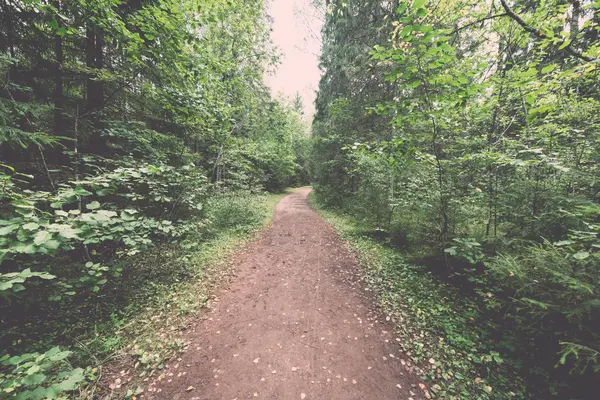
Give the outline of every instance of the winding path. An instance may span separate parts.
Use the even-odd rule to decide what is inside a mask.
[[[356,261],[329,225],[308,207],[306,198],[311,190],[302,188],[283,198],[277,207],[272,224],[256,242],[236,257],[236,275],[226,287],[222,288],[210,311],[189,336],[190,345],[179,361],[172,363],[161,381],[154,383],[144,398],[178,400],[306,399],[341,400],[364,399],[423,399],[417,378],[408,372],[395,341],[392,328],[374,308],[372,298],[364,291]]]

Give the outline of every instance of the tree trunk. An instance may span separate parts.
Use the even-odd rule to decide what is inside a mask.
[[[88,27],[86,35],[86,64],[88,68],[97,69],[103,68],[103,46],[104,40],[102,31],[91,27]],[[103,107],[103,83],[94,76],[96,74],[89,74],[87,81],[87,106],[86,111],[97,113],[101,111]]]
[[[106,141],[101,135],[102,125],[101,119],[104,106],[104,86],[102,81],[98,79],[96,75],[104,66],[104,57],[103,53],[104,41],[104,32],[100,29],[92,26],[88,26],[86,34],[86,64],[88,68],[95,70],[94,73],[89,74],[87,80],[87,96],[86,115],[90,117],[92,130],[89,142],[89,148],[93,153],[102,155],[106,153],[107,146]]]

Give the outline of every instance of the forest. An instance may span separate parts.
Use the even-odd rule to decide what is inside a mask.
[[[301,97],[289,98],[272,94],[263,78],[277,68],[280,55],[272,40],[268,3],[262,0],[0,0],[0,399],[100,398],[123,385],[122,398],[135,399],[143,390],[125,383],[131,369],[139,381],[156,375],[168,361],[188,347],[178,328],[209,301],[209,288],[224,275],[217,266],[265,225],[286,188],[312,185],[311,204],[357,252],[378,303],[396,322],[404,351],[427,370],[422,378],[430,383],[433,399],[593,399],[600,389],[600,0],[315,0],[314,7],[324,20],[320,61],[321,77],[313,116],[307,115]],[[119,379],[107,382],[108,365],[124,366]]]
[[[600,1],[551,1],[507,0],[473,1],[437,0],[388,1],[328,1],[323,36],[322,70],[314,122],[311,176],[319,204],[348,214],[360,234],[386,243],[395,252],[386,261],[413,265],[413,272],[390,266],[391,291],[409,277],[408,292],[399,292],[400,301],[415,299],[408,306],[427,330],[443,334],[444,346],[407,334],[422,354],[437,348],[446,362],[430,374],[447,392],[463,398],[574,398],[596,398],[600,387],[600,174],[599,117]],[[489,384],[471,382],[478,374],[484,374]],[[446,377],[464,370],[453,384]]]
[[[0,304],[1,315],[0,398],[41,399],[61,397],[79,387],[81,396],[93,397],[94,387],[85,384],[101,379],[98,369],[115,350],[123,346],[131,316],[146,309],[170,302],[165,296],[195,273],[189,253],[209,241],[226,241],[221,232],[246,232],[263,223],[265,192],[279,193],[287,187],[309,183],[303,164],[308,152],[308,133],[299,101],[273,98],[263,82],[263,74],[276,64],[278,55],[269,38],[269,24],[261,1],[121,0],[81,1],[3,0],[0,4]],[[150,371],[163,362],[156,353],[138,346],[131,356]],[[180,349],[181,343],[171,342],[164,345]]]

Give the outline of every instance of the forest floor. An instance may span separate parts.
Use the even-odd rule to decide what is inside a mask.
[[[154,399],[275,399],[421,399],[429,395],[409,368],[410,363],[400,352],[393,326],[375,309],[373,297],[365,290],[357,260],[327,223],[307,205],[310,188],[302,188],[283,198],[277,206],[272,224],[255,243],[247,247],[235,257],[235,276],[209,303],[209,310],[188,334],[188,347],[181,357],[171,362],[160,376],[151,381],[143,397]]]

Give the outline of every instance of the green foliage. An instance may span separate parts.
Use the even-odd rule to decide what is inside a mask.
[[[455,284],[465,295],[481,304],[495,325],[496,338],[511,343],[496,352],[522,359],[512,365],[532,382],[528,390],[533,398],[586,398],[598,379],[599,321],[598,203],[598,160],[600,99],[598,95],[598,5],[551,1],[482,3],[405,1],[383,6],[377,1],[331,1],[325,25],[322,61],[325,73],[320,85],[315,119],[312,173],[318,201],[350,213],[373,235],[406,253],[414,262],[428,265],[438,278]]]
[[[58,346],[43,353],[28,353],[11,357],[5,354],[0,360],[1,371],[0,376],[0,388],[4,396],[12,396],[16,395],[15,399],[50,399],[63,398],[66,393],[76,390],[85,378],[84,370],[80,368],[73,369],[66,360],[71,355],[70,351],[61,350]]]
[[[262,224],[261,210],[258,203],[262,201],[261,197],[252,196],[247,193],[241,192],[231,192],[212,197],[207,205],[207,211],[208,227],[209,231],[218,232],[224,230],[231,230],[235,232],[244,233],[256,229],[256,224]]]
[[[73,346],[74,365],[83,367],[100,362],[122,344],[122,337],[109,328],[105,336],[96,333],[98,328],[126,323],[121,318],[135,319],[135,313],[123,310],[139,300],[141,306],[190,278],[190,260],[182,252],[195,250],[227,231],[232,236],[249,233],[262,224],[265,211],[257,193],[282,191],[290,185],[307,180],[306,159],[307,130],[298,110],[286,99],[273,99],[262,79],[275,60],[262,0],[158,1],[32,1],[0,3],[0,69],[0,301],[3,354],[27,354],[57,345]],[[48,364],[45,381],[38,386],[19,383],[17,369],[10,373],[15,385],[10,397],[23,398],[65,397],[52,389],[69,371]],[[166,353],[155,357],[157,349],[133,355],[154,367],[182,346],[174,340],[160,347]],[[159,249],[170,249],[174,259],[159,258]],[[189,295],[183,308],[192,308]],[[92,337],[87,349],[80,344]]]
[[[25,286],[23,284],[28,278],[37,277],[44,279],[52,279],[56,276],[47,273],[41,272],[33,272],[28,268],[20,272],[6,273],[0,274],[0,296],[6,296],[10,291],[17,292],[25,290]]]
[[[452,256],[465,259],[467,261],[471,264],[475,264],[482,261],[484,258],[484,254],[481,248],[481,244],[473,239],[469,238],[453,238],[454,245],[444,250],[447,253]]]
[[[327,219],[358,254],[364,270],[366,285],[376,296],[378,304],[388,315],[396,327],[396,334],[404,351],[414,362],[417,373],[430,381],[430,388],[437,384],[438,390],[431,396],[450,399],[478,398],[489,399],[526,398],[526,381],[513,370],[519,359],[502,356],[504,350],[494,337],[496,326],[486,315],[486,311],[476,300],[463,296],[456,288],[440,281],[424,267],[410,264],[397,252],[364,233],[369,224],[357,223],[353,214],[343,214],[326,210],[319,202],[309,198],[311,206]]]

